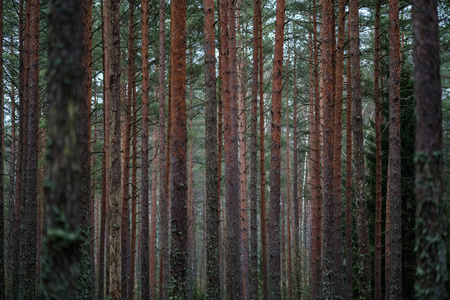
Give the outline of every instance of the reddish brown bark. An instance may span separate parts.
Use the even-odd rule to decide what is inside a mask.
[[[382,221],[382,195],[381,191],[382,185],[381,134],[381,113],[379,79],[380,73],[379,61],[380,45],[380,9],[381,7],[380,0],[376,0],[375,21],[375,29],[374,36],[375,34],[374,55],[374,90],[375,112],[375,123],[376,145],[376,173],[375,186],[376,190],[375,209],[375,239],[374,268],[375,284],[374,288],[375,290],[374,299],[381,300],[381,289],[382,285],[381,280],[381,263],[382,235],[381,231]]]
[[[391,284],[390,277],[390,272],[391,266],[390,262],[391,244],[391,240],[390,235],[391,231],[391,203],[389,189],[390,191],[390,183],[388,179],[387,184],[386,195],[385,212],[386,216],[385,231],[385,299],[388,300],[390,299],[389,293]],[[388,158],[388,165],[387,176],[389,179],[390,173],[390,164]]]
[[[187,146],[186,113],[186,4],[186,0],[177,0],[171,2],[172,29],[171,32],[171,81],[170,85],[172,101],[170,110],[171,128],[171,166],[170,175],[171,231],[170,263],[171,287],[170,296],[176,299],[187,299],[186,291],[187,271],[187,237],[188,233],[187,214],[187,162],[186,158]]]
[[[389,293],[391,299],[402,299],[402,241],[401,216],[402,212],[401,207],[401,157],[400,124],[400,46],[399,23],[399,0],[389,0],[389,7],[390,36],[389,45],[389,142],[389,155],[390,175],[388,179],[390,183],[389,193],[390,195],[390,221],[391,225],[390,232],[390,288]]]
[[[258,299],[258,251],[257,228],[257,132],[258,86],[259,49],[258,47],[259,43],[259,31],[260,17],[259,13],[261,8],[260,7],[260,0],[254,0],[253,19],[253,49],[252,72],[252,88],[251,111],[251,134],[250,157],[250,202],[251,212],[250,231],[251,239],[250,262],[249,274],[250,276],[250,296],[252,300]]]
[[[142,184],[141,191],[141,229],[140,233],[141,249],[141,291],[142,299],[149,299],[149,198],[148,178],[149,144],[149,130],[148,126],[149,110],[149,59],[148,55],[149,49],[149,16],[148,14],[149,4],[148,0],[141,0],[141,8],[142,12],[141,16],[142,28],[142,138],[141,177],[142,175],[141,184]]]
[[[279,230],[280,220],[280,182],[281,160],[281,102],[283,59],[284,28],[285,10],[285,0],[277,1],[275,39],[274,60],[272,77],[273,77],[272,101],[271,140],[270,182],[270,187],[269,224],[268,228],[269,232],[269,245],[268,249],[269,255],[269,299],[281,299],[280,275],[281,271],[280,256],[280,234]]]
[[[353,299],[353,274],[352,269],[353,265],[352,234],[352,211],[353,213],[352,204],[352,127],[352,115],[351,78],[351,65],[348,57],[347,62],[347,90],[346,113],[346,185],[345,189],[346,193],[346,205],[345,212],[346,210],[345,241],[346,273],[346,282],[345,286],[346,290],[346,299]]]
[[[259,103],[260,123],[260,200],[261,239],[262,271],[262,277],[263,299],[265,300],[269,299],[268,288],[268,265],[267,258],[268,260],[267,251],[267,228],[266,221],[267,223],[266,202],[266,181],[265,158],[265,118],[264,95],[264,64],[262,30],[262,7],[258,15],[260,16],[259,23],[259,34],[258,38],[259,42],[259,73],[259,87],[260,99]]]

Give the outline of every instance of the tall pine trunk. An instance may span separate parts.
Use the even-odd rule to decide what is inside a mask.
[[[431,298],[436,299],[446,299],[446,287],[448,291],[448,276],[446,268],[446,248],[444,240],[445,228],[447,220],[444,211],[442,174],[443,173],[442,136],[442,109],[440,72],[437,1],[433,0],[414,0],[413,5],[413,37],[415,42],[413,52],[415,67],[415,92],[417,119],[416,146],[416,185],[415,192],[417,200],[416,213],[416,229],[417,267],[415,287],[415,294],[417,299]]]

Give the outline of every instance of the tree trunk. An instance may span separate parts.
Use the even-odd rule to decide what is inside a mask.
[[[273,79],[272,102],[271,144],[270,179],[269,229],[269,286],[269,299],[281,299],[280,272],[281,272],[280,257],[280,187],[281,153],[281,103],[282,81],[284,32],[285,10],[285,1],[281,0],[277,2],[276,17],[275,42],[273,71],[272,75]]]
[[[4,117],[3,88],[3,84],[0,87],[0,105],[1,103],[0,112],[0,153],[3,155],[0,155],[0,245],[2,245],[0,251],[0,300],[4,300],[5,298],[5,249],[4,245],[6,245],[5,241],[4,214],[5,197],[4,196],[4,178],[3,174],[4,166],[3,156],[4,150]],[[0,18],[1,16],[0,25],[0,83],[3,83],[3,4],[3,0],[0,0]]]
[[[132,146],[132,188],[131,197],[132,201],[131,210],[131,231],[130,270],[128,287],[129,291],[128,296],[129,299],[134,299],[135,278],[136,244],[136,215],[137,193],[137,122],[137,108],[136,89],[133,84],[133,105],[132,128],[132,137],[133,141]]]
[[[437,1],[433,0],[414,0],[413,5],[413,28],[414,48],[413,52],[415,67],[415,92],[417,119],[416,146],[416,186],[415,193],[417,198],[416,215],[416,229],[417,267],[415,287],[415,294],[417,299],[429,298],[442,299],[446,297],[446,289],[448,278],[446,267],[446,248],[444,240],[446,219],[444,211],[442,174],[443,173],[442,138],[442,112],[439,49]]]
[[[352,101],[351,66],[349,57],[347,60],[347,90],[346,113],[346,189],[345,187],[346,195],[346,221],[345,225],[346,231],[345,235],[346,239],[345,244],[346,266],[346,299],[350,300],[353,299],[353,274],[352,270],[353,266],[352,231],[352,211],[353,213],[352,204]]]
[[[389,293],[391,299],[402,299],[402,257],[401,210],[401,154],[400,131],[400,47],[399,24],[399,4],[398,0],[389,0],[389,7],[390,36],[389,47],[389,124],[389,155],[390,175],[388,179],[390,182],[390,190],[389,188],[391,210],[390,219],[391,228],[390,233],[390,289]]]
[[[162,282],[160,282],[162,297],[164,299],[168,298],[169,272],[169,217],[168,194],[168,171],[165,169],[169,162],[168,157],[170,149],[169,139],[167,139],[168,146],[167,149],[165,144],[166,138],[166,116],[165,93],[165,10],[165,0],[160,0],[159,15],[159,90],[159,96],[158,100],[159,104],[159,158],[160,194],[160,219],[161,223],[160,227],[161,249]],[[170,136],[170,132],[168,128],[167,134]]]
[[[322,0],[322,30],[321,34],[322,42],[322,49],[323,99],[323,164],[323,223],[322,231],[323,239],[323,263],[322,267],[323,293],[322,295],[324,299],[333,299],[335,296],[335,279],[338,274],[334,273],[336,262],[333,260],[338,256],[334,253],[339,251],[334,243],[336,238],[337,231],[335,227],[341,225],[335,223],[337,220],[334,207],[337,200],[333,185],[333,161],[333,141],[334,136],[333,133],[334,92],[333,55],[333,45],[335,42],[335,25],[333,21],[334,9],[334,0]]]
[[[260,193],[260,209],[261,231],[262,277],[263,300],[269,300],[268,283],[268,265],[267,258],[268,260],[267,249],[267,228],[266,221],[267,223],[266,202],[266,181],[265,158],[265,118],[264,95],[264,58],[263,53],[262,20],[262,7],[259,13],[259,37],[258,35],[259,43],[259,64],[260,62],[259,71],[259,86],[260,100],[259,104],[260,120]]]
[[[62,5],[53,0],[50,4],[49,44],[50,43],[48,88],[49,92],[48,129],[49,146],[46,154],[48,167],[45,192],[46,202],[46,224],[44,240],[44,261],[42,275],[42,298],[88,299],[92,294],[90,267],[91,263],[89,251],[91,242],[90,228],[85,228],[90,221],[90,202],[88,130],[88,104],[86,97],[88,89],[86,83],[87,71],[84,67],[87,43],[83,42],[82,1],[66,1]],[[69,139],[61,137],[73,137]],[[64,38],[68,36],[72,39]]]
[[[120,281],[121,267],[121,250],[120,239],[122,230],[120,226],[121,218],[120,204],[121,200],[121,166],[120,143],[121,138],[120,117],[120,72],[120,55],[119,16],[120,0],[110,0],[109,11],[110,11],[109,20],[110,31],[108,37],[108,50],[110,57],[109,63],[110,69],[110,116],[109,124],[111,129],[110,133],[111,153],[110,157],[109,182],[110,193],[109,198],[109,224],[108,228],[109,240],[109,262],[108,264],[110,268],[108,297],[114,300],[121,298],[121,285]]]
[[[206,286],[206,298],[209,300],[215,300],[220,299],[221,295],[220,284],[220,270],[219,249],[221,246],[219,243],[220,222],[219,221],[219,202],[218,185],[217,134],[217,113],[216,90],[215,61],[215,32],[214,9],[214,0],[204,0],[204,6],[205,50],[205,83],[206,87],[205,120],[205,128],[206,176],[206,276],[207,283]]]
[[[334,280],[334,291],[336,297],[343,299],[346,295],[345,290],[344,278],[340,275],[344,273],[344,262],[342,228],[342,208],[341,185],[341,171],[342,131],[342,120],[343,90],[344,53],[345,35],[345,0],[338,0],[339,11],[338,20],[338,36],[336,56],[335,75],[335,95],[334,99],[335,103],[334,116],[334,147],[333,151],[334,167],[333,173],[334,181],[333,185],[334,191],[334,206],[333,210],[334,220],[334,267],[333,271],[335,275]]]
[[[360,297],[368,299],[372,298],[371,287],[371,275],[367,217],[367,204],[365,196],[364,160],[363,129],[361,98],[361,84],[360,61],[359,36],[359,21],[358,0],[351,0],[349,6],[350,51],[352,82],[351,90],[352,96],[352,123],[354,148],[355,174],[354,179],[356,184],[355,193],[355,197],[357,209],[357,218],[356,222],[359,242],[358,246],[359,250],[360,293]]]
[[[151,218],[150,216],[151,224],[150,228],[151,230],[150,238],[149,259],[149,289],[150,299],[156,299],[156,262],[157,250],[156,246],[157,222],[157,186],[158,182],[157,178],[158,170],[158,137],[159,131],[157,126],[155,126],[153,134],[153,154],[152,187],[151,210]]]
[[[186,0],[177,0],[171,3],[172,28],[171,35],[171,72],[172,76],[170,85],[172,100],[170,111],[170,119],[172,120],[171,133],[171,161],[170,180],[171,224],[171,234],[172,240],[170,250],[170,263],[171,287],[170,296],[174,299],[187,299],[186,291],[187,275],[187,237],[188,233],[187,212],[187,162],[186,158],[187,146],[186,113]]]
[[[141,191],[141,229],[140,233],[141,247],[141,291],[142,299],[149,299],[149,215],[149,209],[148,166],[149,156],[148,158],[149,146],[149,130],[148,126],[149,112],[149,59],[148,55],[149,49],[149,15],[148,17],[149,4],[148,0],[141,0],[141,7],[142,13],[141,17],[142,27],[142,107],[142,138],[141,177],[142,175],[141,184],[142,184]]]
[[[286,158],[286,204],[286,223],[287,255],[287,278],[286,282],[287,292],[287,299],[290,300],[292,299],[292,268],[291,255],[292,257],[291,248],[291,207],[292,209],[291,200],[291,186],[290,175],[291,171],[290,154],[290,139],[289,112],[290,108],[289,101],[289,68],[290,60],[289,57],[287,62],[286,77],[286,88],[287,92],[286,97]]]
[[[121,225],[122,229],[121,236],[122,266],[121,278],[122,294],[122,299],[127,299],[129,294],[128,284],[129,282],[128,278],[130,269],[129,260],[129,248],[130,240],[129,223],[130,219],[129,208],[129,175],[130,165],[131,121],[131,110],[133,94],[134,80],[134,32],[133,28],[134,24],[134,20],[133,16],[134,12],[134,8],[133,1],[129,0],[129,17],[128,48],[127,81],[127,97],[125,110],[124,135],[125,135],[123,148],[124,156],[124,161],[122,177],[122,199],[121,208],[122,212]]]
[[[28,71],[29,93],[28,97],[29,105],[26,129],[27,141],[25,150],[26,154],[25,166],[27,175],[25,179],[25,191],[22,206],[22,215],[21,234],[23,242],[21,240],[21,277],[20,284],[21,296],[25,299],[30,299],[35,297],[37,272],[36,268],[37,240],[37,234],[38,190],[37,186],[38,172],[38,144],[39,98],[39,36],[40,6],[38,0],[33,0],[29,2],[29,29],[28,33],[29,53],[29,73]]]
[[[252,300],[258,299],[258,251],[257,228],[257,126],[258,92],[258,85],[259,49],[258,47],[259,43],[258,33],[259,35],[260,14],[260,0],[254,0],[253,21],[253,49],[252,72],[252,89],[251,112],[251,135],[250,158],[250,204],[251,210],[250,231],[251,239],[250,262],[249,274],[250,278],[250,296]]]
[[[380,73],[379,61],[380,45],[380,13],[381,5],[380,0],[376,0],[375,21],[375,29],[374,71],[375,121],[376,147],[376,173],[375,186],[376,192],[375,206],[376,204],[375,213],[375,252],[374,257],[375,295],[375,300],[381,300],[381,259],[382,237],[381,229],[382,223],[382,195],[381,191],[382,187],[382,168],[381,145],[381,113],[379,79]]]

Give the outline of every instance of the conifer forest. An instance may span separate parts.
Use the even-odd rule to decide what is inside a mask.
[[[0,300],[185,300],[450,299],[450,220],[450,0],[0,0],[0,141]]]

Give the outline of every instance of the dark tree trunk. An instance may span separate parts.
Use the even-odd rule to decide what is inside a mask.
[[[38,206],[38,181],[38,129],[39,109],[38,105],[39,99],[39,34],[40,6],[38,0],[33,0],[29,2],[29,30],[28,34],[29,44],[29,50],[28,95],[29,107],[26,128],[27,141],[25,150],[26,152],[25,168],[27,174],[25,180],[25,193],[22,204],[21,245],[21,269],[20,290],[21,296],[25,299],[31,299],[35,297],[37,272],[36,267],[37,244]]]
[[[206,161],[206,276],[206,298],[209,300],[215,300],[220,299],[221,295],[220,285],[219,234],[220,229],[219,214],[219,203],[217,167],[217,112],[216,89],[215,60],[215,32],[214,9],[214,0],[204,0],[205,32],[205,83],[206,87],[205,120],[205,135],[206,139],[205,143]]]
[[[158,137],[159,131],[158,126],[155,126],[153,134],[153,154],[152,187],[151,210],[150,218],[151,222],[150,226],[151,232],[150,236],[149,257],[149,279],[150,299],[156,299],[156,261],[157,251],[156,247],[157,221],[157,187],[158,179],[157,181],[158,167]]]
[[[444,238],[447,219],[444,211],[442,174],[443,173],[442,136],[442,114],[439,48],[437,0],[414,0],[413,5],[413,36],[415,44],[413,52],[415,67],[415,92],[417,119],[416,146],[416,186],[415,193],[417,198],[416,215],[416,229],[417,267],[415,287],[415,294],[417,299],[442,299],[446,298],[448,276],[446,268],[446,248]]]
[[[141,7],[142,13],[141,17],[142,27],[142,139],[141,176],[142,176],[141,183],[141,229],[140,233],[141,249],[141,263],[140,267],[141,275],[141,295],[144,300],[149,299],[149,200],[148,163],[149,159],[148,155],[149,149],[149,130],[148,126],[149,110],[149,59],[148,55],[149,49],[149,15],[148,17],[149,4],[149,0],[141,0]]]
[[[281,285],[280,238],[280,182],[281,160],[281,103],[282,81],[283,57],[284,30],[285,10],[285,0],[277,1],[275,39],[274,61],[272,77],[273,77],[272,104],[271,143],[270,182],[269,227],[269,275],[269,299],[281,299]]]
[[[389,144],[389,156],[390,174],[389,178],[390,212],[390,289],[389,293],[391,299],[402,299],[402,241],[401,216],[402,212],[401,207],[401,152],[400,129],[400,47],[399,24],[399,0],[389,0],[389,7],[390,36],[389,47]]]
[[[187,139],[186,116],[186,4],[186,0],[177,0],[171,3],[172,28],[171,35],[171,72],[172,76],[170,85],[172,101],[170,110],[171,128],[171,156],[170,185],[171,219],[171,233],[170,262],[171,287],[170,296],[174,299],[187,299],[186,289],[187,277],[187,237],[188,233],[187,212]]]
[[[363,132],[362,109],[360,60],[359,37],[359,21],[358,0],[350,0],[349,9],[350,52],[352,81],[351,89],[352,99],[352,122],[355,168],[355,198],[357,213],[357,218],[356,220],[359,243],[358,244],[359,252],[360,290],[360,297],[368,299],[372,298],[371,287],[371,274],[367,217],[367,204],[365,195],[364,160]]]
[[[82,60],[86,53],[86,46],[83,37],[82,5],[87,3],[71,0],[62,4],[55,1],[50,2],[49,47],[49,73],[48,88],[49,92],[48,129],[49,144],[46,155],[48,167],[45,192],[46,202],[46,221],[44,235],[44,259],[42,275],[42,298],[77,299],[89,299],[92,295],[90,267],[90,258],[89,251],[91,242],[90,229],[85,227],[90,221],[89,210],[90,200],[88,159],[89,155],[88,140],[88,102],[86,101],[87,89],[86,83],[87,71]]]
[[[110,167],[109,172],[109,186],[110,190],[109,199],[109,214],[108,227],[109,243],[108,247],[109,253],[109,283],[108,296],[113,300],[117,300],[121,298],[121,285],[120,281],[121,269],[121,247],[120,243],[121,237],[121,212],[120,208],[121,196],[121,166],[120,143],[121,139],[120,116],[120,78],[121,74],[120,69],[120,55],[119,16],[120,0],[111,0],[108,7],[110,14],[109,21],[110,31],[108,35],[108,45],[107,52],[109,52],[110,58],[109,62],[110,68],[109,80],[110,84],[110,118],[109,122],[111,131],[110,132],[111,153],[109,163]]]
[[[5,202],[4,191],[4,178],[3,174],[4,166],[3,156],[4,150],[4,127],[3,88],[3,84],[1,84],[0,89],[0,132],[0,198],[0,264],[0,300],[5,300],[5,244],[4,211]],[[0,0],[0,66],[0,83],[3,83],[3,0]]]
[[[251,112],[251,123],[250,168],[250,205],[251,209],[250,232],[251,239],[250,258],[250,266],[249,270],[250,278],[250,296],[252,300],[258,299],[258,251],[257,228],[257,147],[257,120],[258,98],[258,78],[259,56],[258,50],[259,41],[258,37],[260,20],[260,0],[254,0],[253,21],[253,45],[252,78],[252,89]]]
[[[376,0],[375,21],[375,29],[374,36],[375,34],[374,67],[374,84],[375,118],[376,150],[376,179],[375,184],[376,192],[375,224],[375,249],[374,258],[375,294],[374,298],[377,300],[381,300],[381,286],[382,288],[381,279],[381,263],[382,235],[381,231],[382,221],[382,195],[381,191],[382,185],[382,168],[381,145],[381,113],[379,80],[380,72],[379,62],[380,44],[380,13],[381,5],[380,0]]]

